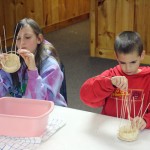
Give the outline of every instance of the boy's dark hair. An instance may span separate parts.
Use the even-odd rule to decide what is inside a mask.
[[[137,51],[137,52],[140,57],[143,51],[143,43],[140,36],[137,32],[131,31],[124,31],[120,33],[116,38],[114,45],[114,49],[116,53],[116,54],[121,53],[122,53],[126,54],[131,53],[135,51]]]

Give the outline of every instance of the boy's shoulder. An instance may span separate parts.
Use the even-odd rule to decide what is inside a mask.
[[[109,69],[109,71],[115,72],[118,71],[116,72],[120,71],[119,72],[123,70],[121,69],[120,65],[117,65]]]
[[[143,66],[139,67],[141,69],[141,73],[146,73],[144,74],[150,73],[150,66]]]
[[[110,76],[122,75],[122,71],[120,66],[118,65],[117,65],[113,67],[108,69],[101,73],[103,74],[101,75]]]

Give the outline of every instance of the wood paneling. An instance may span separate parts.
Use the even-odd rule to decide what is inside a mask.
[[[3,5],[3,1],[0,0],[0,18],[3,18],[1,21],[0,22],[0,35],[3,35],[3,28],[2,28],[4,24],[4,17],[3,17],[4,15]]]
[[[44,23],[46,27],[47,26],[54,23],[58,23],[59,21],[59,2],[58,4],[59,0],[54,0],[56,1],[52,0],[44,0],[43,3],[44,7],[43,5],[44,11],[43,10],[44,14],[44,17],[43,15],[44,19]]]
[[[15,5],[15,12],[16,22],[17,22],[23,18],[26,17],[26,1],[22,0],[16,0]]]
[[[14,25],[16,24],[15,11],[15,1],[13,0],[6,0],[4,1],[3,2],[4,9],[2,10],[4,11],[3,13],[4,17],[3,15],[4,19],[4,24],[6,31],[6,38],[8,38],[8,39],[12,36],[13,32]]]
[[[150,16],[148,15],[150,12],[150,1],[146,0],[93,0],[91,3],[90,17],[92,29],[91,27],[91,56],[114,59],[114,41],[117,34],[123,31],[128,30],[135,31],[139,32],[142,38],[144,44],[144,48],[146,51],[146,57],[143,63],[147,63],[150,64],[150,33]]]
[[[38,22],[38,23],[42,28],[44,26],[43,17],[43,0],[27,0],[25,1],[26,3],[25,7],[26,5],[26,16],[29,16],[30,18],[34,18],[34,20]]]
[[[47,32],[52,31],[71,24],[84,19],[88,17],[90,5],[90,0],[0,0],[0,34],[1,38],[3,36],[3,32],[2,27],[4,25],[6,29],[6,32],[7,42],[9,46],[12,40],[14,28],[17,22],[23,18],[28,17],[33,18],[42,27],[44,32]]]

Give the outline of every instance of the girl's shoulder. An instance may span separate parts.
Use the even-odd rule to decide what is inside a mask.
[[[41,67],[41,73],[47,72],[51,72],[53,70],[61,70],[60,67],[59,63],[58,62],[53,56],[50,55],[48,56],[44,59],[42,60]]]
[[[53,44],[46,40],[44,40],[43,43],[44,49],[50,50],[55,48],[54,47]]]
[[[46,57],[44,57],[46,58],[42,60],[42,66],[44,66],[48,67],[52,65],[59,66],[59,65],[58,61],[52,56],[50,55]]]

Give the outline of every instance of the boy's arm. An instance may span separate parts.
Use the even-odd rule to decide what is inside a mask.
[[[110,78],[112,77],[104,76],[106,74],[102,74],[91,78],[86,81],[85,82],[82,86],[80,90],[80,99],[89,106],[94,107],[99,107],[103,105],[104,105],[105,101],[106,98],[109,97],[114,90],[115,88],[112,84],[111,80]]]

